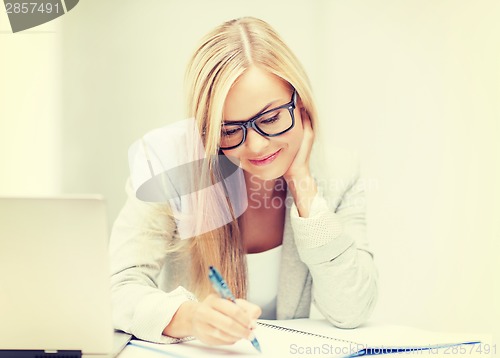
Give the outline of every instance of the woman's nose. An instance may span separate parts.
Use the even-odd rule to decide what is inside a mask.
[[[249,150],[254,153],[262,153],[262,151],[269,143],[269,139],[256,132],[254,129],[250,128],[247,130],[247,134],[246,139],[244,144],[245,144],[248,149]]]

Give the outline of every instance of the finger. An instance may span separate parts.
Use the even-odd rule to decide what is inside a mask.
[[[199,331],[203,336],[207,335],[204,331],[210,327],[226,332],[228,336],[232,336],[232,340],[233,342],[245,336],[244,328],[239,327],[242,326],[220,311],[217,307],[220,303],[226,301],[215,295],[209,295],[199,306],[194,318],[194,320],[197,324]],[[232,306],[236,306],[233,302]]]
[[[207,325],[203,330],[202,334],[196,337],[201,341],[209,345],[228,345],[233,344],[241,339],[238,338],[233,338],[228,336],[223,332],[215,328],[211,327]]]
[[[206,340],[210,344],[216,345],[225,344],[232,344],[240,340],[242,338],[233,336],[222,330],[216,327],[210,325],[210,327],[208,330]]]
[[[236,332],[243,337],[248,337],[253,321],[253,317],[240,306],[239,305],[227,300],[222,300],[218,304],[217,309],[222,313],[228,317],[233,321],[233,323],[230,328],[236,330]]]
[[[230,329],[232,321],[230,318],[217,311],[212,309],[208,312],[204,312],[203,317],[200,317],[201,322],[199,331],[202,335],[203,341],[208,342],[212,344],[230,344],[235,342],[243,338],[242,336],[236,334]]]
[[[212,300],[211,303],[213,309],[209,317],[210,324],[229,335],[239,339],[244,338],[248,338],[252,321],[251,317],[240,307],[236,304],[228,300],[220,298],[216,300]]]
[[[242,308],[250,317],[252,320],[256,320],[262,313],[262,312],[261,308],[257,305],[250,302],[246,300],[241,299],[237,299],[236,301],[238,306]]]

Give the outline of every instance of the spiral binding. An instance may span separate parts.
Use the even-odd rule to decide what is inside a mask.
[[[310,336],[341,342],[353,345],[358,345],[360,344],[356,342],[343,339],[331,337],[304,331],[299,330],[281,326],[270,324],[258,321],[257,324],[265,327],[282,331],[293,333]]]

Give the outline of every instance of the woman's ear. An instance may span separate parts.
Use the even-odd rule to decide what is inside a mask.
[[[296,104],[296,108],[299,109],[301,116],[302,116],[307,113],[307,112],[303,103],[300,97],[298,97],[297,100]]]
[[[307,111],[306,111],[305,107],[301,107],[303,106],[299,107],[301,117],[302,119],[304,115],[305,116],[307,115]]]
[[[303,122],[305,120],[309,120],[310,122],[310,117],[308,112],[305,107],[302,106],[298,108],[300,108],[300,113],[302,121]]]

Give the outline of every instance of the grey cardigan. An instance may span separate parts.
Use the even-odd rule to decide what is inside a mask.
[[[373,310],[377,297],[377,272],[366,236],[364,183],[360,177],[358,162],[351,153],[335,150],[329,157],[321,177],[315,176],[319,190],[313,202],[309,218],[300,218],[294,204],[287,209],[284,232],[277,303],[277,319],[308,318],[312,301],[329,322],[340,328],[354,328],[365,322]],[[188,268],[189,260],[177,260],[174,254],[165,254],[168,242],[177,237],[175,223],[165,215],[162,205],[142,202],[136,198],[129,182],[127,182],[128,199],[114,224],[110,241],[113,319],[115,328],[131,333],[140,339],[160,343],[172,343],[180,340],[161,335],[180,305],[187,300],[196,300],[193,294],[185,289],[181,278]]]

